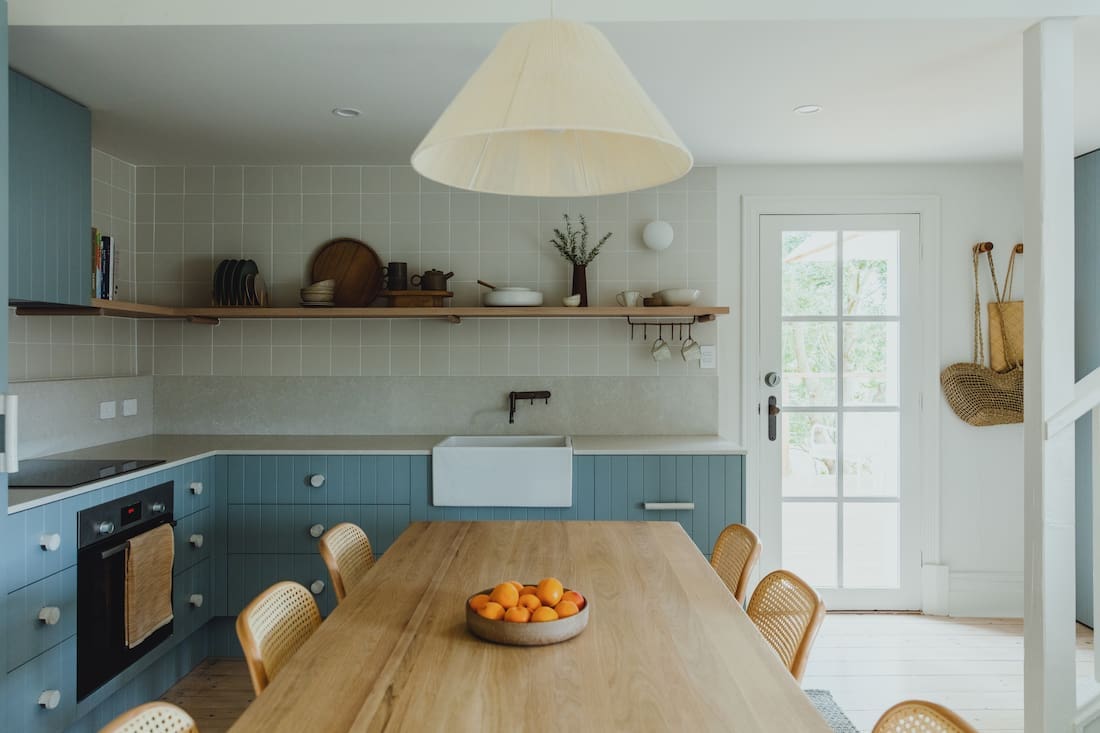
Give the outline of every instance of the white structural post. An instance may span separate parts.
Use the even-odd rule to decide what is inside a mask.
[[[1023,81],[1024,162],[1024,241],[1027,247],[1025,347],[1025,729],[1053,733],[1070,731],[1076,710],[1075,675],[1074,429],[1069,427],[1046,439],[1044,422],[1074,397],[1074,231],[1073,20],[1045,19],[1024,32]]]

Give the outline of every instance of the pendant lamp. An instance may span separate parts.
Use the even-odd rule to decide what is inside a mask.
[[[490,193],[526,196],[571,197],[610,194],[647,188],[678,179],[692,169],[692,155],[601,32],[591,25],[560,19],[543,19],[513,26],[452,101],[412,155],[411,164],[424,177],[456,188]]]

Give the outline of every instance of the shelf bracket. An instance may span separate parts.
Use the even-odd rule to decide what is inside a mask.
[[[448,322],[452,324],[457,324],[461,323],[461,317],[454,315],[447,315],[446,317]]]
[[[660,336],[664,327],[669,327],[670,333],[674,333],[676,328],[679,327],[680,340],[682,340],[683,328],[688,327],[689,338],[691,338],[691,326],[700,323],[713,321],[715,317],[713,314],[703,314],[685,319],[672,317],[658,320],[636,320],[630,316],[625,317],[630,326],[631,332],[631,339],[633,341],[636,327],[643,327],[643,340],[648,340],[648,328],[657,327]]]
[[[220,324],[220,318],[192,315],[188,315],[187,318],[188,322],[195,324],[216,326]]]

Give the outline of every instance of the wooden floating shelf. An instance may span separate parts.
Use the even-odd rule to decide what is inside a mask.
[[[212,307],[160,306],[109,300],[93,299],[89,307],[46,305],[17,305],[17,315],[96,315],[137,318],[184,319],[194,322],[215,325],[222,319],[284,319],[342,318],[418,319],[439,318],[458,323],[464,318],[613,318],[678,319],[691,318],[698,322],[712,321],[716,316],[729,315],[730,309],[724,306],[604,307],[396,307]]]

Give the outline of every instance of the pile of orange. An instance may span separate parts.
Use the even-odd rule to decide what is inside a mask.
[[[536,586],[524,585],[516,581],[509,581],[496,585],[489,594],[477,594],[469,600],[470,608],[486,619],[518,623],[553,621],[575,615],[585,607],[586,601],[580,593],[566,589],[558,579],[550,577],[541,580]]]

